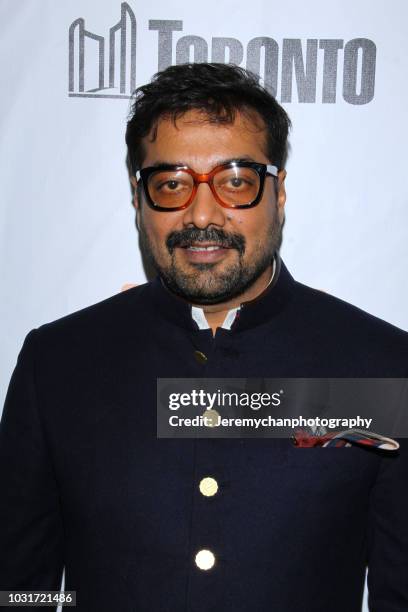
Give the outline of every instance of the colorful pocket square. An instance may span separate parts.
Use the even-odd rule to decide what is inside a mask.
[[[305,430],[298,430],[292,439],[295,446],[306,448],[309,447],[349,447],[353,445],[357,445],[363,447],[373,447],[387,451],[395,451],[399,449],[399,444],[396,440],[381,435],[374,432],[356,429],[352,429],[339,432],[326,433],[322,435],[315,435],[310,433]]]

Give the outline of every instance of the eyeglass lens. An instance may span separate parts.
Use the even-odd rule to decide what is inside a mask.
[[[260,178],[256,170],[252,168],[235,166],[230,168],[222,169],[213,176],[213,187],[220,200],[228,205],[243,205],[248,204],[255,200],[258,194],[260,186]],[[148,187],[150,196],[154,203],[162,207],[172,208],[182,206],[190,199],[194,186],[194,179],[188,172],[181,170],[158,170],[149,177]]]

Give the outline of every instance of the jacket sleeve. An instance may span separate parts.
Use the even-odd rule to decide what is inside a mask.
[[[406,612],[408,608],[408,439],[399,439],[400,448],[395,456],[384,456],[381,461],[376,482],[371,493],[369,514],[368,537],[368,604],[370,612]]]
[[[63,531],[58,492],[52,463],[42,425],[35,379],[35,347],[38,330],[33,329],[26,336],[9,384],[0,426],[0,590],[60,590],[63,565]]]

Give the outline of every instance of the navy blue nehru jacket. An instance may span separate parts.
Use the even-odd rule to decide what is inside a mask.
[[[156,279],[28,332],[9,386],[0,431],[0,589],[58,589],[65,566],[65,589],[77,591],[77,610],[90,612],[360,612],[367,565],[371,612],[404,612],[408,611],[408,449],[404,439],[398,453],[386,453],[353,446],[349,448],[296,448],[289,439],[158,439],[156,433],[156,377],[198,378],[246,377],[407,377],[408,334],[338,299],[298,283],[280,260],[272,282],[257,299],[243,304],[230,329],[200,329],[191,316],[191,307]]]

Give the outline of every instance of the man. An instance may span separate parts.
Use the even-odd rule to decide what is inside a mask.
[[[167,68],[137,92],[126,134],[140,242],[148,262],[159,272],[154,280],[31,331],[26,337],[9,387],[0,431],[1,534],[0,589],[57,589],[65,566],[65,590],[77,590],[77,609],[89,611],[254,612],[356,612],[361,610],[366,565],[372,612],[401,612],[408,609],[408,451],[402,439],[399,453],[387,455],[359,447],[299,449],[286,439],[158,439],[156,433],[156,378],[283,377],[406,377],[408,334],[338,299],[295,282],[279,256],[285,204],[285,164],[289,120],[285,112],[251,75],[237,67],[218,64],[194,64]]]

